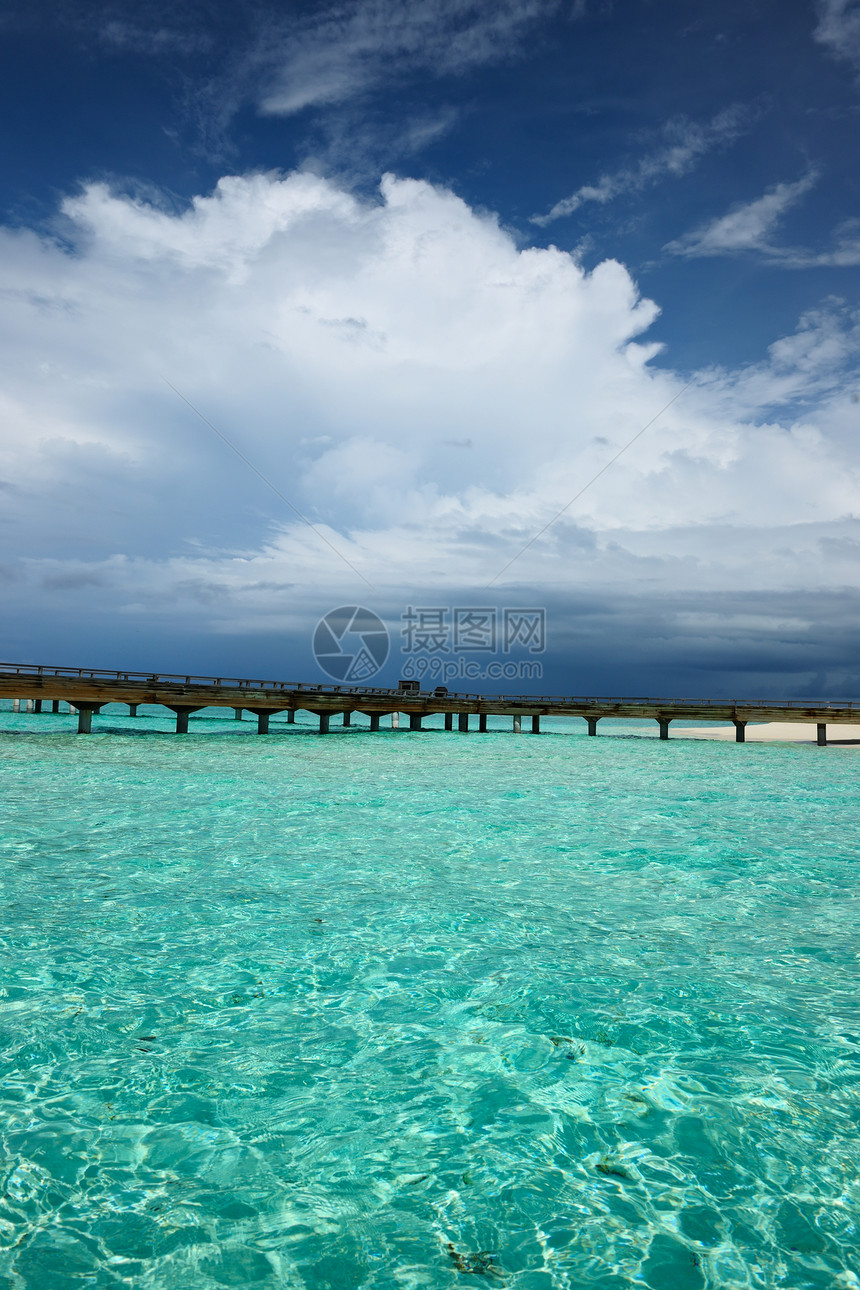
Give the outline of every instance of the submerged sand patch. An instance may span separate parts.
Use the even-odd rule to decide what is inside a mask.
[[[786,742],[815,744],[817,740],[817,723],[798,722],[747,723],[745,734],[745,742]],[[670,728],[672,738],[712,739],[733,741],[735,737],[734,726],[715,726]],[[827,744],[860,745],[860,724],[831,723],[827,727]]]

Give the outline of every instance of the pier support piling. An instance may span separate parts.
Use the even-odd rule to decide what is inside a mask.
[[[453,713],[447,712],[444,716],[444,729],[447,731],[453,731]]]
[[[59,709],[60,701],[58,700],[52,700],[52,713],[57,714],[59,713]]]
[[[34,702],[34,707],[33,709],[34,713],[40,714],[42,710],[42,700],[37,698]]]
[[[137,718],[138,714],[138,703],[129,703],[128,706],[129,711],[128,716]]]
[[[319,712],[319,734],[325,734],[329,732],[330,720],[330,712]]]
[[[380,728],[380,714],[375,712],[369,714],[370,724],[370,732],[378,732]]]
[[[13,713],[19,713],[20,711],[21,702],[20,698],[13,698]]]
[[[34,699],[28,699],[25,701],[26,705],[26,713],[33,713],[34,709]]]
[[[422,728],[422,714],[418,713],[409,713],[409,727],[411,731],[420,731]]]
[[[269,733],[269,723],[271,714],[269,710],[256,710],[255,714],[257,717],[257,733],[261,735]]]
[[[817,745],[821,747],[827,746],[826,723],[817,723]]]
[[[600,718],[586,718],[588,727],[587,732],[589,736],[597,736],[597,723]]]
[[[469,714],[464,712],[458,713],[458,732],[469,732]]]
[[[532,733],[536,734],[540,733],[540,715],[532,715]]]
[[[735,727],[735,741],[739,743],[745,742],[745,730],[747,722],[742,720],[732,719]]]
[[[190,714],[199,710],[199,705],[168,705],[176,715],[176,734],[188,734],[188,722]]]
[[[234,707],[234,719],[240,722],[243,718],[243,708],[239,707]]]
[[[479,733],[487,733],[487,714],[482,712],[479,716]]]
[[[351,719],[352,715],[351,711],[345,711],[343,714],[343,727],[351,727]]]
[[[513,733],[517,734],[521,734],[522,725],[522,721],[521,716],[515,715],[512,722],[513,728]]]
[[[669,736],[669,731],[670,719],[661,717],[657,718],[659,727],[659,738],[662,740],[668,740]]]
[[[399,729],[400,723],[400,716],[399,712],[393,712],[391,715],[391,729]]]
[[[87,734],[91,733],[92,727],[92,718],[93,712],[98,712],[102,705],[100,704],[77,704],[78,726],[78,734]]]
[[[295,709],[289,709],[287,717],[287,724],[295,724]]]

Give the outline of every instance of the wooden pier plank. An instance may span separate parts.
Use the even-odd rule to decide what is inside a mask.
[[[391,689],[285,683],[250,680],[121,672],[0,664],[0,697],[99,707],[115,702],[132,705],[153,704],[187,712],[212,706],[254,711],[263,730],[262,715],[303,710],[318,715],[346,714],[358,710],[375,717],[402,712],[415,721],[411,728],[418,729],[423,716],[444,715],[446,729],[450,729],[456,716],[459,730],[469,730],[469,716],[478,716],[483,730],[489,715],[532,719],[532,730],[539,730],[541,716],[569,716],[587,720],[591,733],[600,719],[655,719],[667,734],[669,721],[731,722],[740,733],[747,722],[805,722],[819,727],[819,738],[828,725],[860,724],[860,702],[816,704],[761,701],[719,701],[654,698],[618,698],[563,696],[517,696],[462,694],[402,693]]]

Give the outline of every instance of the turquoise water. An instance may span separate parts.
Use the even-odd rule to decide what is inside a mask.
[[[210,716],[177,738],[168,715],[127,719],[118,710],[97,716],[89,739],[71,734],[74,718],[0,715],[3,911],[1,1289],[279,1287],[341,1290],[498,1285],[520,1290],[590,1287],[858,1287],[860,1012],[858,1001],[857,750],[626,738],[587,739],[572,722],[534,735],[337,731],[321,739],[307,723],[257,738],[254,724]]]

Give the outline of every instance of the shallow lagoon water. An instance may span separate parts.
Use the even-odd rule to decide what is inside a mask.
[[[494,1285],[519,1290],[591,1287],[860,1287],[857,797],[860,756],[852,749],[656,740],[616,724],[616,737],[587,739],[575,723],[549,722],[543,735],[336,731],[323,739],[302,723],[258,739],[253,722],[197,717],[187,737],[173,736],[167,714],[131,719],[106,709],[88,739],[72,735],[73,718],[0,715],[3,912],[1,1289],[280,1287],[343,1290]]]

